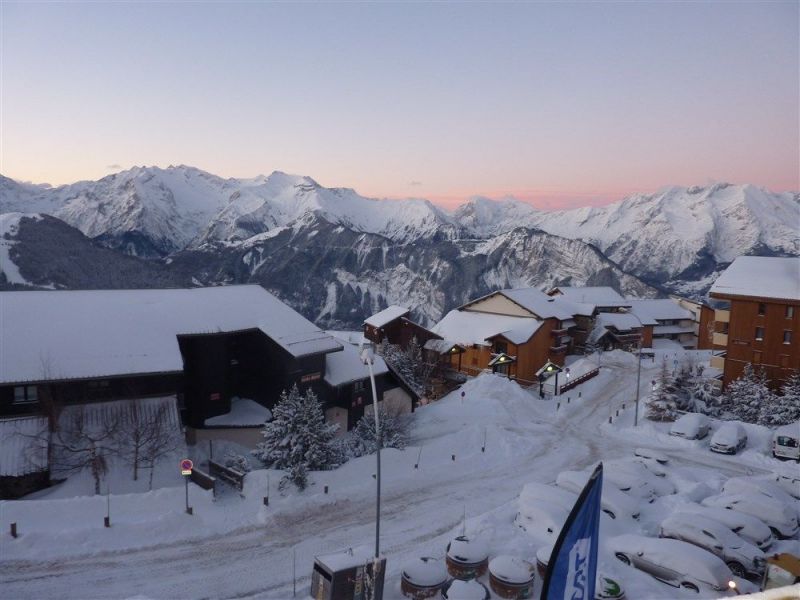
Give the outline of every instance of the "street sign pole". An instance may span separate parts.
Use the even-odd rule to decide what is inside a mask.
[[[184,476],[185,482],[185,510],[187,514],[192,515],[194,510],[189,505],[189,480],[191,476],[194,462],[189,459],[183,459],[180,463],[181,474]]]

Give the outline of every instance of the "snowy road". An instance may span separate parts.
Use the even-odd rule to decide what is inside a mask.
[[[387,555],[390,578],[413,556],[441,555],[447,542],[461,529],[464,510],[470,525],[513,519],[516,498],[525,482],[536,481],[551,483],[563,469],[582,469],[599,460],[630,456],[634,446],[658,447],[685,464],[707,465],[731,475],[751,471],[739,461],[679,450],[636,435],[631,439],[621,430],[604,426],[610,413],[627,400],[629,413],[636,376],[630,365],[604,364],[605,382],[589,400],[574,400],[556,414],[552,403],[541,402],[497,404],[505,414],[475,425],[470,414],[437,422],[439,406],[417,412],[417,419],[430,418],[430,422],[417,427],[424,454],[419,470],[413,470],[417,449],[408,448],[399,460],[387,465],[382,514],[382,551]],[[321,508],[312,501],[265,512],[266,522],[207,537],[127,550],[47,560],[4,560],[0,565],[0,582],[7,598],[123,598],[139,596],[158,598],[216,598],[225,597],[292,598],[294,554],[296,563],[298,596],[307,590],[313,555],[374,542],[374,493],[362,466],[351,492],[341,492]],[[470,448],[482,434],[486,422],[490,430],[485,454]],[[232,495],[221,500],[216,510],[235,510],[241,499]],[[643,370],[641,397],[645,397],[652,369]],[[3,549],[12,543],[7,536],[2,539]],[[394,477],[390,469],[405,471]],[[451,452],[460,454],[453,463]]]

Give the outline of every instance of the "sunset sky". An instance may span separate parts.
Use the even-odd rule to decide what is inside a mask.
[[[189,164],[221,176],[248,177],[277,170],[311,176],[325,186],[353,187],[361,194],[380,197],[424,197],[450,206],[473,195],[512,196],[549,208],[604,203],[634,192],[720,181],[755,183],[777,191],[800,189],[798,2],[668,2],[480,4],[95,3],[1,3],[0,173],[14,179],[55,184],[97,178],[134,165]]]

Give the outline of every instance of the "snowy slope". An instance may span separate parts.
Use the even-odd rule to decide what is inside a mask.
[[[0,214],[0,281],[4,278],[7,284],[31,285],[20,273],[18,265],[12,260],[11,253],[11,248],[19,243],[16,238],[20,225],[21,218],[29,218],[35,220],[40,220],[41,216],[37,214],[28,214],[16,212],[9,212],[11,213]]]

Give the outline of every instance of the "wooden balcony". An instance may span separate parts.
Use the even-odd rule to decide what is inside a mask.
[[[724,371],[725,361],[725,356],[712,356],[710,362],[710,367]]]
[[[728,334],[714,332],[713,337],[712,341],[714,346],[718,346],[727,348],[728,344]]]
[[[715,312],[715,321],[721,323],[730,323],[730,310],[718,309]]]

